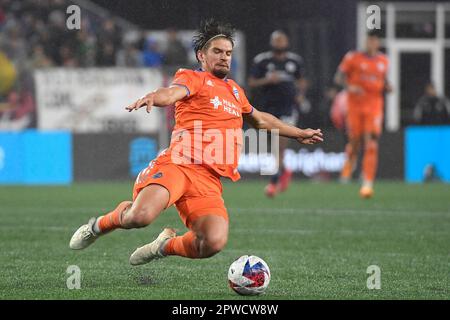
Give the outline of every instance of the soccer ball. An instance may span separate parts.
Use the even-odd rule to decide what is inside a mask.
[[[264,260],[256,256],[250,255],[244,255],[233,262],[229,268],[228,275],[229,286],[237,293],[241,295],[258,295],[264,293],[268,286],[270,281],[270,271],[268,266]]]

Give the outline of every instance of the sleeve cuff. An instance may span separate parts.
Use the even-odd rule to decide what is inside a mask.
[[[242,112],[245,114],[249,115],[253,113],[254,109],[253,105],[252,107],[251,105],[251,111],[249,112]]]
[[[178,86],[183,87],[185,88],[187,92],[187,96],[190,96],[190,92],[189,88],[185,85],[184,84],[172,83],[171,86]]]

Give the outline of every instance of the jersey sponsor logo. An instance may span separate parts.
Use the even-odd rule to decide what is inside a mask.
[[[222,110],[237,117],[241,117],[240,110],[234,103],[233,103],[225,99],[221,99],[217,96],[216,96],[212,99],[210,99],[210,103],[214,106],[212,107],[217,110],[221,106],[223,107]]]
[[[214,108],[214,109],[218,109],[220,105],[221,107],[222,103],[217,95],[216,97],[215,95],[214,99],[210,99],[210,103],[213,104]]]

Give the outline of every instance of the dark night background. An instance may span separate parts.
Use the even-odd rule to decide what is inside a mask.
[[[283,0],[279,1],[262,0],[240,1],[233,0],[223,1],[212,1],[198,0],[188,1],[166,0],[146,1],[142,0],[122,1],[95,0],[94,2],[104,7],[144,29],[159,30],[174,27],[178,29],[193,29],[197,28],[201,20],[210,17],[214,17],[231,23],[238,29],[244,32],[246,36],[247,60],[248,67],[252,58],[261,51],[267,50],[270,33],[276,29],[284,29],[291,37],[292,50],[302,55],[306,62],[307,73],[319,72],[324,76],[328,76],[333,73],[340,59],[346,51],[355,46],[356,28],[356,1],[349,0],[333,1],[328,0],[302,1]]]

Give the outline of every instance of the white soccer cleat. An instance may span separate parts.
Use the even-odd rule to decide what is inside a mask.
[[[175,237],[176,233],[174,229],[169,228],[165,228],[154,241],[150,243],[136,249],[130,257],[129,261],[131,265],[140,265],[145,264],[155,259],[159,259],[165,257],[161,252],[161,248],[167,240]]]
[[[78,250],[83,249],[87,247],[93,243],[98,237],[99,236],[95,234],[93,230],[93,226],[96,221],[96,217],[92,217],[87,224],[81,226],[73,235],[70,241],[69,247],[74,250]]]

